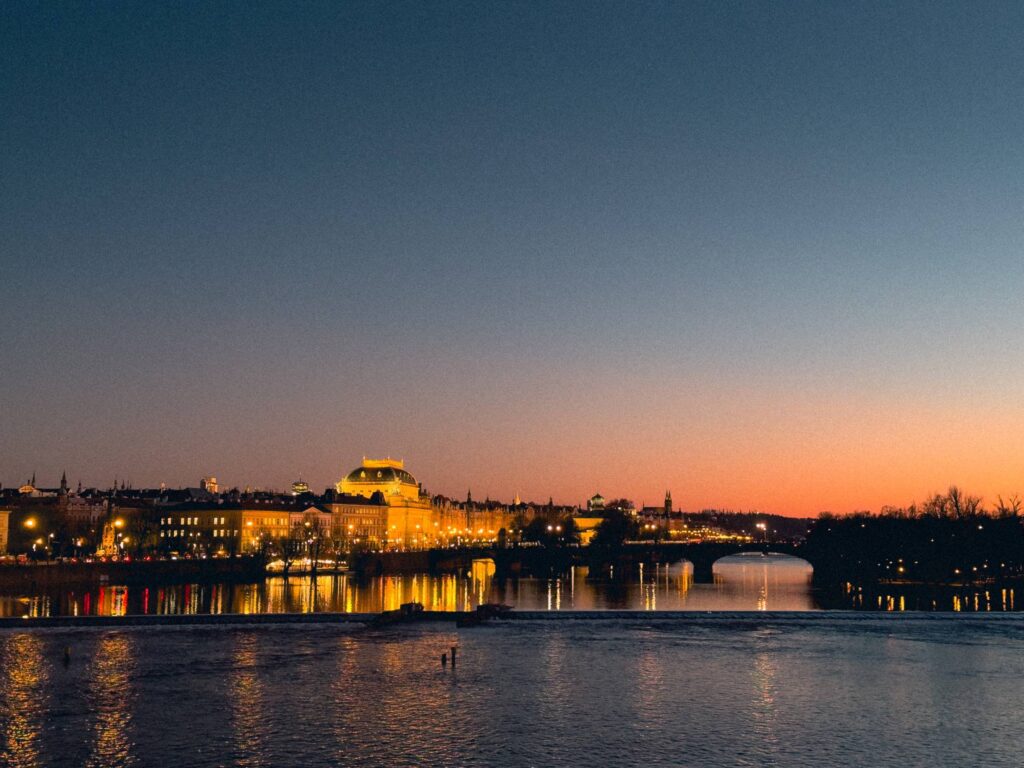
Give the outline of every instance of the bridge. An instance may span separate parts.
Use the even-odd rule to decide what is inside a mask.
[[[497,577],[528,575],[542,576],[562,571],[570,566],[589,564],[588,550],[584,548],[512,547],[478,547],[458,549],[438,549],[398,552],[364,553],[353,560],[352,568],[363,576],[422,572],[443,573],[460,573],[470,569],[474,560],[490,558],[495,562]],[[663,542],[625,544],[616,554],[615,562],[608,564],[628,568],[643,563],[674,563],[685,560],[693,564],[694,582],[707,583],[713,582],[713,564],[724,557],[747,552],[777,553],[801,557],[814,566],[798,544],[790,543]]]
[[[713,583],[713,567],[715,562],[727,556],[746,553],[770,553],[790,555],[808,560],[800,545],[788,542],[765,543],[695,542],[664,542],[647,544],[638,543],[624,545],[622,556],[625,565],[643,563],[673,563],[686,560],[693,564],[693,580],[698,583]]]

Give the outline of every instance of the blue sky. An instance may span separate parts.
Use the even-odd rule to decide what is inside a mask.
[[[581,500],[593,490],[651,500],[670,487],[683,506],[723,505],[800,512],[898,503],[960,481],[987,495],[1012,491],[1024,457],[1006,431],[1020,422],[1024,195],[1024,9],[1013,3],[816,3],[186,4],[19,4],[0,8],[0,150],[0,352],[3,356],[0,480],[11,485],[34,471],[104,484],[115,475],[178,485],[212,471],[230,483],[283,486],[299,473],[321,488],[368,454],[398,454],[435,491]]]

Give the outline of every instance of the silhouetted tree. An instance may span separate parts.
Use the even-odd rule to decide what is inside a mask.
[[[635,518],[619,509],[606,510],[604,518],[597,528],[591,543],[592,548],[609,552],[620,550],[626,541],[637,537],[639,526]]]

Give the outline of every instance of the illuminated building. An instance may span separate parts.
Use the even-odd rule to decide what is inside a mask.
[[[348,496],[360,496],[370,500],[378,493],[386,506],[385,533],[386,546],[401,548],[417,548],[430,545],[434,538],[434,522],[430,497],[404,467],[404,461],[389,458],[376,460],[364,457],[362,463],[336,484],[338,493]]]
[[[428,508],[430,503],[429,498],[423,491],[413,476],[405,470],[403,461],[389,458],[377,460],[364,458],[361,465],[336,484],[337,492],[344,494],[369,498],[376,492],[381,492],[389,506],[417,506]]]
[[[489,542],[497,540],[502,529],[508,534],[515,528],[517,518],[522,518],[524,524],[533,519],[536,513],[535,509],[529,505],[521,504],[510,506],[488,499],[482,502],[474,501],[468,493],[466,501],[461,502],[442,496],[435,496],[432,501],[434,518],[433,523],[435,534],[439,544],[461,544],[477,542]]]
[[[292,483],[291,489],[293,497],[310,492],[310,488],[308,484],[300,478],[296,481]]]
[[[371,548],[379,548],[385,543],[387,535],[388,508],[381,495],[368,499],[362,496],[337,495],[327,506],[332,512],[332,534],[344,550],[352,546],[367,546]]]
[[[9,522],[11,511],[6,509],[0,510],[0,554],[6,554],[8,549],[8,540]]]
[[[249,554],[282,550],[287,542],[306,539],[315,535],[321,553],[338,548],[346,551],[349,545],[364,543],[377,548],[384,542],[387,507],[382,500],[369,500],[359,497],[342,496],[327,504],[296,503],[288,500],[247,499],[239,502],[224,502],[213,505],[204,502],[186,503],[162,508],[159,512],[159,541],[161,549],[173,553],[198,552],[202,553]]]
[[[201,489],[206,491],[211,494],[217,494],[219,491],[219,485],[216,477],[212,476],[206,476],[201,479],[200,486]]]
[[[32,496],[36,495],[36,479],[34,471],[32,476],[33,477],[18,489],[19,493],[24,496]]]
[[[586,515],[577,516],[573,518],[580,540],[580,544],[584,546],[588,546],[596,533],[597,529],[605,518],[599,514],[595,514],[591,512]]]

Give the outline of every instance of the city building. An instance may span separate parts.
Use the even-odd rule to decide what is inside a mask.
[[[405,468],[403,460],[387,459],[369,459],[364,457],[361,464],[350,472],[336,484],[337,492],[344,496],[359,496],[369,500],[379,493],[386,507],[385,535],[384,539],[386,546],[401,548],[416,548],[432,544],[436,536],[430,496]]]
[[[378,548],[384,545],[387,537],[388,507],[382,494],[376,493],[369,498],[344,494],[335,494],[326,506],[331,511],[333,536],[343,550],[347,550],[352,546],[359,547]]]

